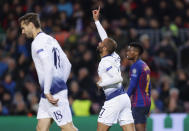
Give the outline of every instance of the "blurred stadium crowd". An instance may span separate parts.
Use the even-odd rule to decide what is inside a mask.
[[[36,115],[38,104],[40,97],[40,90],[34,65],[31,58],[30,48],[32,40],[28,40],[21,34],[18,23],[18,18],[28,12],[35,12],[40,14],[42,28],[44,32],[50,34],[58,40],[72,64],[72,71],[68,81],[70,106],[74,115],[79,116],[85,116],[98,113],[105,97],[102,92],[97,89],[96,84],[98,63],[100,59],[96,51],[97,44],[100,40],[92,18],[91,11],[100,5],[102,9],[101,12],[101,21],[109,36],[116,40],[118,44],[118,51],[122,60],[121,64],[122,76],[125,78],[123,83],[126,89],[129,81],[128,75],[129,67],[129,63],[125,57],[125,48],[129,42],[136,41],[140,41],[145,50],[141,58],[146,61],[151,68],[152,96],[152,102],[151,111],[154,113],[165,113],[185,112],[189,113],[189,32],[189,0],[100,0],[10,0],[1,0],[0,3],[0,90],[0,115]]]

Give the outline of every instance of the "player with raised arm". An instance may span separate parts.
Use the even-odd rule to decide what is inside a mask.
[[[132,116],[131,107],[131,102],[122,85],[122,78],[120,68],[120,59],[119,55],[115,52],[117,45],[115,41],[108,37],[104,29],[100,23],[99,20],[100,7],[99,6],[98,10],[93,10],[93,18],[95,22],[98,32],[101,38],[102,42],[100,42],[97,48],[101,57],[101,60],[98,67],[99,82],[98,80],[97,85],[99,88],[103,88],[106,97],[106,101],[105,101],[100,113],[99,112],[97,131],[108,131],[111,126],[116,123],[119,122],[120,126],[122,127],[123,131],[133,131],[135,130],[134,125],[134,121]]]
[[[150,79],[150,69],[146,63],[140,59],[140,57],[143,52],[143,47],[139,44],[135,42],[129,44],[127,50],[126,55],[127,53],[127,59],[131,61],[132,64],[130,70],[130,82],[127,93],[131,98],[132,107],[133,119],[134,117],[136,131],[145,131],[146,129],[146,121],[149,114],[151,102],[150,95],[151,97],[151,91],[150,93],[151,88]]]
[[[57,41],[52,37],[41,31],[40,22],[38,14],[34,13],[28,13],[18,19],[21,27],[22,33],[28,38],[33,38],[32,45],[31,43],[32,58],[34,62],[37,71],[39,82],[42,92],[37,115],[38,122],[37,127],[37,131],[49,131],[50,126],[53,119],[62,130],[63,131],[77,131],[72,122],[72,117],[67,96],[68,90],[67,92],[67,87],[66,82],[69,76],[71,68],[71,64],[68,59],[66,55],[61,48]]]

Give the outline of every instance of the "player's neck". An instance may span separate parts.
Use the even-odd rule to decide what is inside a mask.
[[[41,32],[41,28],[36,28],[33,32],[33,38],[35,38],[38,34],[39,33]]]
[[[101,58],[102,58],[110,54],[106,53],[108,52],[103,52],[100,54]]]
[[[132,65],[133,64],[141,58],[137,57],[132,61]]]

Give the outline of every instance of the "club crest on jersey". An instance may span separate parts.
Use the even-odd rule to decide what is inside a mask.
[[[135,68],[132,70],[132,72],[131,76],[133,77],[137,77],[137,73],[136,75],[137,71]]]
[[[137,72],[135,68],[132,70],[133,75],[134,74],[136,74],[136,72]]]

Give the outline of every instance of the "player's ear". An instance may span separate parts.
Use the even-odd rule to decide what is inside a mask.
[[[30,21],[28,25],[32,28],[34,28],[35,27],[33,23],[31,22]]]
[[[106,51],[107,51],[107,47],[103,47],[103,50]]]

